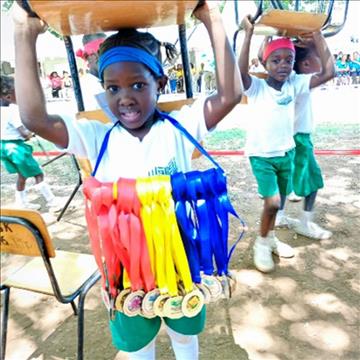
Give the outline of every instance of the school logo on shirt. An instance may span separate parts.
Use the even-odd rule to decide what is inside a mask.
[[[293,99],[292,96],[289,95],[285,97],[278,100],[277,99],[277,104],[280,105],[287,105],[291,102],[292,102]]]
[[[156,167],[148,173],[149,176],[160,175],[171,175],[179,171],[178,170],[175,159],[174,157],[173,159],[171,159],[168,165],[164,167]]]

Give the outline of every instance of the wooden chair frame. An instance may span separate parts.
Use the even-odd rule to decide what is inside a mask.
[[[17,270],[14,275],[15,276],[31,264],[37,264],[40,255],[44,266],[42,270],[47,275],[51,285],[52,291],[46,291],[35,284],[28,288],[26,283],[22,284],[16,281],[12,283],[12,275],[0,285],[0,291],[4,292],[1,325],[1,360],[5,358],[10,292],[11,287],[18,288],[38,293],[42,293],[53,296],[61,303],[66,304],[70,303],[74,313],[78,317],[77,336],[78,334],[77,355],[77,360],[83,360],[84,326],[84,310],[85,298],[89,290],[97,283],[100,278],[100,274],[95,263],[95,266],[88,269],[87,274],[81,277],[79,281],[79,286],[76,285],[72,290],[68,289],[68,294],[64,294],[58,280],[59,278],[59,268],[55,271],[54,267],[57,253],[64,257],[71,256],[77,260],[92,255],[76,254],[68,252],[55,252],[51,239],[41,215],[37,211],[32,211],[9,209],[1,209],[0,221],[2,233],[1,236],[1,252],[5,252],[36,257]],[[17,226],[18,231],[16,235],[17,243],[25,240],[25,234],[28,234],[27,239],[28,248],[21,246],[22,251],[12,248],[10,244],[5,237],[5,230],[9,228],[9,224]],[[78,305],[76,306],[75,301],[78,297]],[[11,248],[6,248],[9,243]]]

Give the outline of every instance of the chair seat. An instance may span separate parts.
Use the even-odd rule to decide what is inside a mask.
[[[81,254],[58,250],[55,257],[51,261],[62,295],[66,297],[74,294],[98,268],[93,255]],[[27,263],[22,267],[8,277],[2,284],[6,286],[32,291],[49,295],[54,295],[48,274],[45,268],[43,258],[37,257]]]

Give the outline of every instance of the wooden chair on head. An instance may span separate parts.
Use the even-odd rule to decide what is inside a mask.
[[[33,258],[24,265],[18,267],[0,284],[0,291],[4,292],[1,325],[1,360],[5,360],[5,355],[10,292],[11,287],[53,296],[62,304],[71,304],[74,314],[78,316],[78,335],[77,360],[83,359],[84,324],[84,308],[85,298],[88,292],[101,277],[95,261],[92,255],[55,250],[44,220],[38,212],[28,210],[0,209],[1,252],[27,256]],[[78,297],[78,306],[74,303]]]

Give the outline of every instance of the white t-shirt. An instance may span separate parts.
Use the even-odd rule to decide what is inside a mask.
[[[1,112],[1,140],[13,140],[24,139],[18,129],[19,127],[23,126],[20,116],[18,106],[15,104],[11,104],[8,106],[0,106]]]
[[[297,95],[295,105],[295,117],[294,130],[294,134],[299,133],[305,133],[310,134],[313,130],[313,115],[312,108],[311,91],[305,92]],[[303,75],[308,77],[309,85],[312,75],[313,74]]]
[[[309,92],[309,79],[307,75],[299,75],[293,72],[288,79],[283,85],[281,91],[276,90],[268,85],[266,80],[251,76],[252,81],[250,88],[244,92],[248,99],[248,103],[251,108],[252,119],[248,122],[246,143],[245,150],[248,156],[272,157],[277,156],[284,156],[286,152],[295,147],[293,136],[294,132],[295,106],[295,98],[301,94]]]
[[[96,174],[97,180],[105,182],[114,182],[120,177],[132,178],[143,177],[158,174],[172,174],[178,171],[191,171],[191,158],[194,146],[185,136],[167,120],[159,120],[152,127],[147,135],[141,141],[118,124],[112,131],[109,140],[107,150],[104,154]],[[80,157],[88,158],[93,168],[94,168],[106,131],[114,124],[104,124],[98,121],[76,120],[64,117],[69,136],[69,144],[66,150]],[[208,133],[204,117],[204,99],[199,99],[191,106],[183,106],[180,111],[175,111],[169,114],[181,123],[195,139],[200,140]]]

